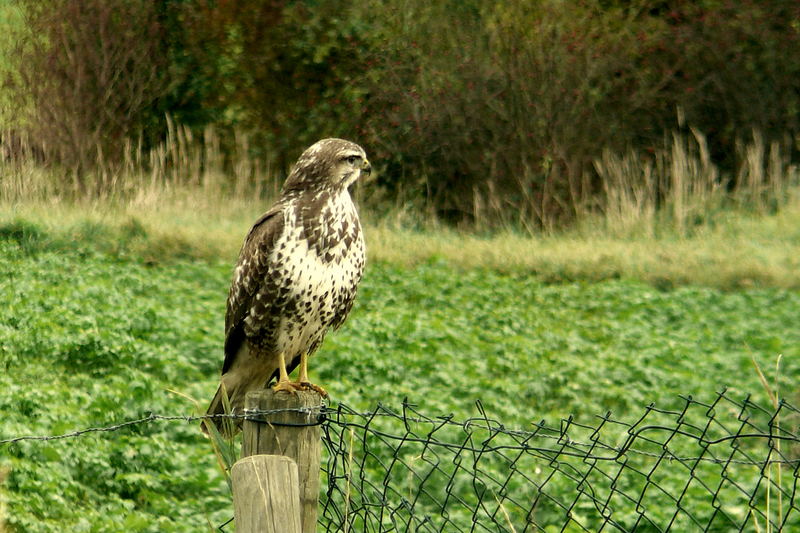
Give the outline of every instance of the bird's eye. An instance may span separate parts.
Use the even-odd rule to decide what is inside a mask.
[[[349,156],[345,159],[351,164],[355,164],[360,158],[359,156],[355,155],[350,155],[352,156]]]

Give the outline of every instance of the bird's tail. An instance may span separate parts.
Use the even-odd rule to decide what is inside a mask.
[[[210,404],[206,414],[208,417],[201,422],[201,429],[207,436],[213,426],[224,438],[229,438],[235,435],[240,430],[240,423],[238,420],[224,416],[236,412],[235,391],[228,391],[226,387],[225,381],[223,378]]]

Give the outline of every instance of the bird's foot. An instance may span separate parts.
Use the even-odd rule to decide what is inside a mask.
[[[295,386],[300,390],[313,390],[320,394],[323,398],[327,398],[328,394],[326,390],[322,387],[311,383],[307,381],[301,381],[291,384]]]
[[[292,394],[296,394],[297,391],[302,390],[313,390],[320,394],[323,398],[327,398],[328,394],[326,390],[320,386],[311,383],[307,381],[299,381],[295,382],[291,381],[279,381],[271,388],[276,392],[286,392]]]
[[[296,394],[296,391],[300,389],[295,382],[287,381],[278,381],[272,388],[273,391],[278,392],[286,392],[292,394]]]

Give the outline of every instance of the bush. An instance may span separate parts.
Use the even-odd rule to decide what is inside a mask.
[[[493,217],[514,210],[511,222],[548,221],[566,216],[591,199],[592,185],[581,180],[602,145],[625,146],[620,133],[637,115],[638,105],[626,96],[637,84],[636,74],[625,70],[635,52],[630,45],[636,35],[616,21],[616,12],[563,3],[516,2],[503,4],[420,5],[409,34],[395,34],[393,46],[385,55],[380,82],[373,88],[371,133],[386,150],[375,159],[390,161],[389,177],[397,179],[398,168],[412,167],[439,212],[457,220]],[[400,69],[393,65],[399,61],[392,51],[401,50],[403,42],[411,42],[411,49],[400,53]]]
[[[140,131],[146,122],[142,112],[166,92],[169,82],[161,73],[164,65],[161,47],[164,32],[151,1],[139,0],[109,3],[102,0],[22,0],[27,24],[25,37],[17,47],[17,95],[26,126],[51,157],[68,166],[85,169],[100,161],[120,159],[125,138]]]
[[[796,55],[800,10],[795,2],[780,1],[768,8],[757,2],[658,2],[627,3],[591,1],[575,2],[519,0],[505,3],[459,3],[389,2],[381,14],[386,21],[374,84],[370,87],[369,142],[377,147],[376,160],[388,162],[384,182],[396,192],[411,189],[413,195],[425,194],[437,212],[457,221],[493,221],[551,226],[567,222],[582,212],[596,208],[603,185],[593,163],[608,149],[621,153],[633,149],[646,154],[670,147],[669,132],[690,126],[706,133],[714,160],[727,174],[735,171],[737,142],[761,130],[769,143],[797,134],[800,102],[800,56]]]
[[[55,159],[74,169],[122,158],[126,139],[142,138],[144,147],[158,143],[167,131],[165,114],[194,129],[212,124],[222,131],[221,150],[231,159],[244,145],[279,174],[286,171],[302,149],[322,137],[341,136],[362,142],[381,171],[379,185],[395,201],[419,203],[452,222],[503,224],[539,228],[567,224],[586,212],[603,211],[604,177],[595,169],[605,153],[637,154],[655,164],[659,151],[670,150],[672,133],[704,132],[712,163],[720,168],[720,182],[739,189],[742,140],[758,137],[764,146],[778,145],[782,153],[796,158],[800,116],[800,6],[794,0],[730,0],[622,2],[618,0],[511,0],[507,2],[403,0],[303,1],[124,0],[107,5],[99,0],[18,0],[27,10],[28,38],[18,50],[17,94],[29,100],[27,126]]]
[[[662,89],[665,102],[685,110],[686,122],[708,133],[714,158],[730,170],[736,153],[735,146],[739,138],[750,137],[753,130],[763,133],[768,141],[784,141],[786,136],[797,135],[800,130],[800,37],[800,4],[792,0],[761,1],[757,0],[731,1],[720,2],[677,3],[674,9],[657,12],[668,28],[651,54],[652,60],[664,62],[663,56],[673,65]],[[663,117],[658,126],[667,126]]]
[[[360,112],[358,107],[364,92],[354,80],[364,75],[363,51],[367,48],[363,41],[368,25],[365,20],[354,15],[353,7],[347,3],[334,1],[306,2],[243,0],[236,2],[197,2],[198,8],[185,19],[185,27],[195,52],[206,57],[205,65],[217,80],[217,89],[213,96],[225,112],[216,117],[218,124],[230,129],[238,128],[254,136],[262,151],[272,152],[280,170],[286,170],[303,148],[326,136],[357,137]]]

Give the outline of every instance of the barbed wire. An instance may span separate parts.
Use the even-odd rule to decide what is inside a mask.
[[[797,494],[800,475],[800,410],[784,401],[765,409],[747,398],[735,400],[723,389],[710,404],[685,396],[678,409],[662,409],[651,403],[633,423],[614,418],[611,413],[595,416],[589,424],[569,417],[552,426],[543,421],[533,423],[531,429],[508,428],[500,421],[489,417],[480,402],[476,403],[479,416],[458,420],[452,415],[429,416],[405,400],[398,410],[381,404],[366,412],[344,405],[248,411],[230,415],[164,415],[151,413],[135,419],[53,435],[27,435],[0,439],[0,446],[26,441],[47,441],[77,438],[90,434],[114,432],[144,424],[164,422],[196,422],[218,418],[266,422],[273,415],[290,411],[304,414],[308,424],[321,426],[324,449],[320,525],[323,531],[543,531],[547,529],[597,531],[607,528],[623,531],[744,530],[749,522],[777,531],[800,528]],[[769,507],[770,497],[780,502]]]
[[[151,414],[145,417],[129,420],[107,426],[99,427],[91,427],[66,433],[54,435],[26,435],[8,438],[0,439],[0,445],[12,444],[24,441],[49,441],[76,438],[90,433],[113,432],[129,427],[148,423],[156,421],[173,421],[180,420],[189,422],[197,420],[198,421],[208,417],[180,416],[169,416],[163,415]]]
[[[264,410],[249,409],[240,414],[164,415],[151,413],[146,416],[104,426],[87,428],[54,435],[26,435],[0,439],[0,445],[11,444],[23,441],[49,441],[75,438],[94,433],[114,432],[133,426],[162,421],[202,422],[203,420],[226,419],[267,423],[275,425],[288,425],[300,427],[320,425],[326,422],[329,414],[367,418],[383,417],[392,418],[402,418],[404,422],[427,423],[438,421],[466,430],[478,428],[521,437],[529,437],[559,441],[566,438],[569,446],[606,450],[616,454],[611,456],[577,454],[581,457],[597,460],[615,461],[627,452],[652,457],[660,457],[659,453],[649,452],[629,447],[645,431],[667,431],[694,438],[708,446],[736,439],[755,438],[797,442],[797,437],[764,433],[739,434],[706,441],[697,435],[663,426],[644,426],[631,435],[626,444],[620,447],[609,446],[598,442],[582,442],[569,439],[566,431],[557,435],[549,434],[539,434],[535,431],[505,428],[500,422],[487,418],[471,418],[460,422],[453,420],[451,416],[417,417],[400,414],[381,404],[373,411],[355,411],[344,404],[332,409],[324,405],[314,408],[287,408]],[[800,459],[770,459],[762,461],[734,460],[721,460],[705,457],[676,457],[670,459],[680,461],[700,461],[761,466],[768,464],[797,464]],[[316,421],[311,423],[289,424],[267,420],[273,415],[287,412],[318,415]],[[554,450],[525,444],[516,446],[508,445],[487,448],[482,451],[527,450],[544,452]],[[440,443],[444,447],[463,449],[467,451],[477,450],[452,444]],[[415,405],[405,401],[402,407],[407,410],[416,409]],[[537,425],[537,429],[553,431],[541,422]],[[568,425],[578,425],[571,417],[564,421]],[[379,436],[392,438],[392,434],[376,432]],[[343,423],[349,427],[366,427]],[[482,404],[478,400],[477,407],[482,410]],[[343,424],[338,418],[334,424]],[[420,438],[407,440],[421,442]],[[652,403],[647,409],[655,408]],[[486,421],[485,427],[479,424]]]
[[[318,414],[318,421],[308,424],[286,424],[275,422],[269,422],[274,425],[293,425],[304,426],[321,424],[324,419],[324,406],[316,408],[286,408],[267,410],[247,410],[240,414],[172,415],[163,415],[151,413],[146,416],[100,427],[91,427],[56,435],[27,435],[0,439],[0,445],[9,444],[24,441],[48,441],[75,438],[94,433],[113,432],[133,426],[160,421],[200,422],[204,420],[224,419],[260,421],[271,415],[289,412],[294,412],[304,414]]]

